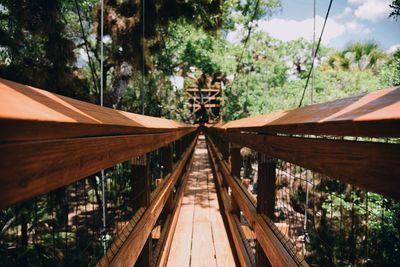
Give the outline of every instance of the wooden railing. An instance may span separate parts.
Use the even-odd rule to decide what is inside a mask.
[[[99,265],[132,266],[140,256],[144,266],[153,265],[152,261],[165,262],[165,255],[164,251],[168,249],[172,234],[170,230],[176,225],[176,218],[186,174],[190,168],[192,155],[197,137],[197,127],[182,124],[169,120],[134,114],[102,107],[54,94],[35,88],[0,79],[0,175],[1,179],[0,196],[0,210],[18,203],[63,187],[116,164],[132,159],[132,173],[138,181],[139,192],[136,201],[137,211],[118,236],[113,238],[114,242],[107,250]],[[160,185],[152,193],[146,154],[157,149],[161,151],[164,176]],[[152,250],[150,239],[153,228],[162,214],[164,225],[157,247],[158,255],[151,255],[143,249]],[[170,144],[175,143],[176,164],[172,163],[173,156]]]
[[[263,266],[267,261],[273,266],[284,266],[307,265],[304,259],[300,259],[285,247],[279,232],[273,222],[275,202],[276,160],[281,160],[346,183],[397,199],[400,199],[400,146],[398,137],[400,137],[400,86],[359,96],[282,112],[234,121],[207,127],[208,145],[218,183],[219,191],[230,230],[241,264],[248,266],[257,262],[257,266]],[[244,146],[258,152],[258,169],[257,200],[244,188],[240,180],[240,150]],[[244,214],[254,231],[258,242],[257,260],[252,259],[239,225],[240,211]]]

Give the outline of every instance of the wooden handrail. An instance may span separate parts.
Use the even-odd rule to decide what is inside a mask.
[[[169,132],[192,128],[192,126],[183,124],[170,120],[142,115],[111,109],[66,97],[25,85],[2,79],[0,79],[0,130],[0,142],[43,140],[84,137],[104,136]]]
[[[102,107],[58,95],[24,85],[0,79],[0,173],[2,185],[0,189],[0,208],[4,208],[20,201],[28,199],[66,185],[121,162],[165,146],[197,130],[197,127],[182,124],[169,120],[134,114]]]
[[[330,177],[379,193],[396,198],[400,198],[400,178],[400,144],[365,142],[309,138],[280,136],[246,133],[228,132],[222,129],[214,128],[209,128],[207,133],[219,136],[228,142],[235,143],[286,161],[329,176]]]
[[[278,133],[285,134],[303,134],[324,135],[347,136],[391,137],[400,137],[400,87],[395,87],[370,93],[325,103],[312,105],[296,109],[248,118],[241,119],[217,126],[228,131],[242,132],[242,131],[274,134]]]
[[[327,134],[345,137],[346,136],[364,137],[369,136],[382,137],[400,137],[400,87],[396,87],[358,96],[321,104],[313,105],[298,109],[234,121],[207,127],[208,134],[218,136],[228,142],[235,143],[303,167],[339,180],[382,194],[399,199],[400,178],[400,144],[392,143],[357,141],[349,141],[331,138],[321,138],[317,136],[287,136],[291,134],[307,134],[312,135]]]
[[[150,204],[146,209],[143,214],[140,214],[140,218],[132,229],[125,228],[122,234],[124,242],[120,242],[119,239],[111,245],[107,252],[99,262],[97,266],[133,266],[139,256],[159,217],[179,178],[181,177],[185,170],[184,168],[190,160],[197,140],[195,137],[194,139],[186,150],[181,159],[176,165],[172,173],[166,176],[163,182],[159,187]]]
[[[267,224],[261,215],[257,213],[256,208],[243,189],[233,176],[229,173],[229,168],[226,163],[219,154],[212,139],[208,138],[210,152],[213,164],[218,166],[219,172],[230,187],[234,198],[255,232],[257,237],[257,240],[262,247],[272,266],[298,266],[298,263],[293,256],[289,254],[271,228],[271,226]],[[307,266],[307,264],[303,261],[302,265]],[[232,231],[231,234],[236,235]]]
[[[182,176],[180,185],[175,197],[173,213],[169,216],[170,220],[164,225],[165,233],[164,239],[159,240],[160,246],[158,243],[160,249],[157,261],[155,262],[155,266],[163,267],[167,265],[171,246],[174,233],[177,226],[178,220],[179,215],[182,204],[182,198],[183,198],[186,186],[191,169],[192,169],[193,157],[190,157],[189,161],[187,165],[186,173]],[[191,150],[193,153],[194,147]],[[194,141],[197,142],[197,140]]]
[[[217,177],[223,177],[223,181],[231,190],[232,197],[231,202],[235,203],[244,214],[254,230],[263,252],[272,266],[286,266],[307,265],[288,250],[276,234],[277,229],[265,213],[258,211],[246,191],[241,185],[237,178],[233,177],[229,164],[228,148],[230,143],[236,147],[248,147],[271,158],[280,159],[359,187],[395,198],[400,198],[400,179],[400,144],[393,142],[385,143],[383,139],[375,141],[349,141],[339,137],[353,136],[358,137],[400,137],[400,87],[379,91],[361,96],[306,107],[289,111],[213,125],[208,125],[206,129],[210,152],[212,160],[216,166]],[[235,228],[230,218],[232,211],[226,214],[231,230],[231,234],[235,237]],[[242,260],[245,261],[245,253],[241,252]],[[332,135],[337,137],[326,137],[317,135]],[[240,253],[240,245],[235,244]]]
[[[240,225],[237,224],[236,215],[231,212],[232,208],[232,204],[229,199],[228,190],[223,187],[224,183],[224,178],[220,170],[219,164],[216,158],[220,158],[217,152],[211,148],[210,142],[211,143],[210,139],[207,139],[207,146],[211,160],[210,163],[216,182],[216,190],[217,188],[221,207],[223,211],[223,215],[225,216],[226,224],[229,229],[235,250],[240,266],[253,266],[250,255],[249,254],[245,247],[245,241],[242,237],[240,233]]]

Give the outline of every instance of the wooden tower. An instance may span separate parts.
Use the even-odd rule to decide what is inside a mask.
[[[220,99],[222,91],[221,82],[216,82],[208,88],[202,88],[191,86],[185,88],[186,95],[190,104],[190,120],[194,123],[214,123],[218,121],[220,117],[220,108],[221,106]]]

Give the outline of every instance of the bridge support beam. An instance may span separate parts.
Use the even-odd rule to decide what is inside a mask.
[[[134,209],[137,210],[141,207],[147,207],[150,205],[151,183],[151,179],[148,158],[148,154],[142,156],[131,159],[132,184],[133,190],[135,197],[134,205],[135,205]],[[147,267],[152,266],[152,240],[150,235],[135,265],[136,266],[140,266]]]
[[[232,143],[230,144],[231,150],[230,164],[231,170],[231,175],[235,177],[240,177],[241,161],[241,156],[240,152],[241,146]],[[231,212],[236,215],[237,215],[240,220],[240,209],[237,203],[237,202],[231,194]]]
[[[179,160],[181,158],[182,154],[184,151],[183,145],[183,141],[180,139],[174,142],[177,144],[175,144],[176,146],[176,151],[175,151],[177,159]]]
[[[275,199],[276,175],[276,160],[263,153],[258,153],[258,169],[257,192],[257,212],[264,215],[268,216],[272,221],[274,217]],[[266,266],[271,266],[260,244],[257,241],[256,256],[256,261],[257,267]]]
[[[167,174],[172,173],[173,169],[173,156],[172,152],[171,145],[169,145],[162,148],[161,149],[161,164],[163,167],[163,176],[165,177]],[[174,192],[172,192],[168,199],[166,204],[164,208],[165,216],[165,217],[174,210]]]

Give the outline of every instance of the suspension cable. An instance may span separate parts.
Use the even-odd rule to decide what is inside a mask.
[[[313,3],[313,38],[312,51],[312,55],[311,55],[313,58],[315,51],[315,42],[316,24],[316,0],[314,0]],[[313,63],[312,68],[312,82],[311,99],[311,104],[313,104],[314,100],[315,81],[315,66]]]
[[[298,107],[301,107],[303,102],[306,90],[312,73],[314,68],[315,63],[315,59],[317,54],[319,50],[320,45],[325,28],[329,15],[331,8],[333,0],[330,0],[330,1],[327,12],[325,18],[324,22],[320,35],[317,46],[313,55],[311,66],[311,67],[308,74],[306,82]]]
[[[97,75],[93,61],[91,59],[89,51],[89,47],[86,34],[84,30],[81,14],[79,6],[77,0],[75,0],[75,6],[77,11],[80,27],[82,36],[84,43],[85,50],[88,58],[89,67],[91,72],[91,76],[93,81],[96,92],[97,93],[99,93],[98,87],[98,83],[99,79]]]
[[[257,0],[255,7],[254,12],[248,24],[251,24],[248,26],[248,30],[246,38],[245,37],[243,47],[238,63],[238,67],[235,72],[234,77],[235,78],[238,73],[238,69],[240,68],[241,63],[244,53],[247,48],[247,45],[251,35],[253,27],[253,22],[255,19],[259,5],[260,0]]]
[[[104,83],[104,79],[103,75],[104,73],[104,0],[101,0],[101,47],[100,45],[101,51],[101,70],[100,91],[100,105],[103,106],[103,101]],[[101,180],[102,202],[102,220],[103,224],[102,239],[103,251],[105,255],[106,252],[106,234],[105,236],[106,230],[106,210],[105,201],[106,203],[105,196],[105,177],[104,170],[105,169],[101,170]]]
[[[307,219],[308,215],[309,197],[309,188],[308,183],[309,185],[308,176],[308,172],[307,170],[306,177],[306,198],[305,202],[304,221],[303,228],[305,236],[307,235]],[[312,52],[313,60],[314,62],[315,46],[315,30],[316,10],[316,0],[314,0],[313,11],[313,41]],[[312,66],[312,84],[311,99],[311,103],[313,103],[314,86],[315,72],[315,68],[313,63]]]
[[[145,80],[144,82],[145,68],[145,0],[142,0],[142,70],[141,89],[141,93],[142,109],[142,113],[144,116],[145,110],[145,100],[144,93],[145,89],[144,86]]]

